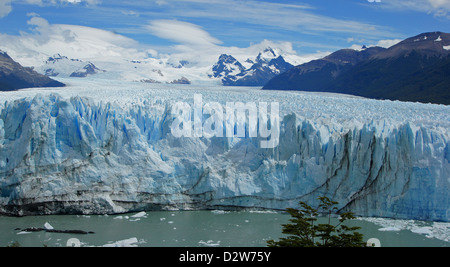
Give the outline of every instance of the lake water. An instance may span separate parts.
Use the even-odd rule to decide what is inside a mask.
[[[129,246],[154,247],[266,247],[266,241],[271,239],[278,240],[281,236],[282,224],[287,223],[290,218],[288,214],[275,212],[225,211],[166,211],[104,216],[42,216],[17,218],[9,217],[0,217],[0,247],[5,247],[16,241],[23,247],[39,247],[46,246],[53,247],[66,246],[69,239],[74,238],[78,239],[82,246]],[[365,242],[370,238],[380,239],[382,247],[450,247],[450,223],[440,223],[378,219],[358,219],[348,222],[362,228],[359,232],[363,233]],[[19,228],[42,227],[47,223],[59,230],[79,230],[96,232],[95,234],[81,235],[41,232],[26,233],[15,229]]]

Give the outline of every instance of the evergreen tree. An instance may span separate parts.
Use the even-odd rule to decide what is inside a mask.
[[[357,232],[361,227],[350,227],[344,224],[345,221],[355,218],[351,212],[347,212],[340,214],[339,221],[336,225],[331,224],[331,217],[337,210],[337,202],[332,201],[326,197],[319,197],[320,204],[316,210],[304,202],[300,202],[301,209],[294,209],[290,208],[286,211],[291,215],[290,224],[283,225],[283,233],[289,236],[285,238],[282,238],[278,241],[271,240],[267,242],[269,247],[364,247],[363,235]],[[328,224],[316,224],[318,215],[325,213],[328,215]]]

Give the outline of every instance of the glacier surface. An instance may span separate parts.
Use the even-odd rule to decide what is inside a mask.
[[[148,210],[187,209],[225,209],[248,208],[283,209],[297,206],[300,200],[314,205],[318,196],[327,196],[339,202],[339,209],[352,211],[358,216],[441,221],[450,221],[449,191],[450,187],[450,106],[373,100],[342,95],[293,92],[262,91],[257,88],[213,87],[178,85],[145,85],[133,83],[66,79],[67,88],[50,89],[46,88],[0,93],[0,213],[12,215],[53,214],[108,214]],[[175,138],[170,131],[172,120],[171,107],[177,100],[192,103],[194,94],[202,94],[203,101],[234,102],[280,102],[281,129],[279,146],[273,149],[259,149],[259,138]]]

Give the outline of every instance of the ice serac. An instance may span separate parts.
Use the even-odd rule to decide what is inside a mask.
[[[0,104],[0,212],[12,215],[51,214],[100,214],[162,209],[255,208],[283,209],[289,207],[296,207],[299,201],[314,201],[320,196],[327,196],[338,202],[342,210],[352,210],[356,215],[444,221],[449,221],[450,159],[450,143],[447,128],[417,126],[408,122],[388,125],[378,122],[355,124],[352,129],[327,127],[292,113],[283,114],[280,143],[275,149],[260,149],[258,138],[176,138],[172,136],[170,128],[172,122],[171,103],[158,100],[148,100],[139,105],[122,106],[117,104],[100,102],[81,97],[65,98],[55,95],[32,97]]]

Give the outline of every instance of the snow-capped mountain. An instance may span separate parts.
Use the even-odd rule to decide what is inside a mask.
[[[282,42],[267,40],[263,40],[259,43],[254,43],[247,47],[212,45],[205,47],[189,46],[177,46],[155,49],[154,44],[144,44],[123,35],[109,31],[80,25],[52,24],[41,16],[33,15],[29,22],[33,30],[31,34],[21,35],[12,35],[4,34],[0,35],[0,49],[4,50],[23,66],[32,67],[42,74],[59,78],[69,77],[74,73],[92,76],[100,79],[141,82],[169,83],[188,80],[193,84],[208,84],[213,85],[222,84],[220,73],[213,73],[212,69],[221,54],[231,55],[239,61],[247,71],[242,72],[239,78],[253,76],[257,77],[259,73],[276,73],[283,69],[269,62],[282,54],[284,61],[294,65],[299,65],[312,57],[316,60],[317,54],[298,56],[291,42]],[[270,59],[260,66],[250,70],[253,65],[258,63],[257,58],[261,51],[261,58]],[[91,66],[86,66],[90,63],[99,69],[96,74],[90,74]]]
[[[241,74],[245,71],[245,67],[237,60],[232,56],[230,55],[222,54],[219,58],[218,62],[214,65],[212,69],[214,78],[220,78],[223,84],[227,85],[236,82],[237,76]]]
[[[230,76],[227,81],[231,84],[263,84],[260,80],[284,70],[283,69],[284,62],[273,61],[280,56],[287,62],[293,65],[301,64],[311,57],[318,58],[312,55],[298,56],[289,42],[274,42],[267,40],[245,47],[211,46],[204,50],[196,49],[185,49],[181,46],[175,48],[169,53],[155,50],[148,45],[143,45],[129,38],[115,33],[94,28],[71,25],[53,25],[43,33],[47,38],[45,42],[33,38],[39,38],[39,34],[27,36],[31,39],[20,36],[0,36],[1,41],[0,48],[12,56],[23,66],[32,67],[41,74],[58,78],[89,76],[100,79],[153,83],[189,82],[193,84],[208,84],[212,85],[223,84],[222,78]],[[231,55],[241,64],[244,69],[237,68],[238,73],[230,72],[213,71],[213,68],[221,54]]]
[[[148,83],[188,83],[188,79],[183,76],[184,72],[181,70],[186,62],[181,63],[178,65],[165,64],[159,60],[153,59],[130,60],[122,58],[114,59],[114,61],[91,60],[87,61],[79,59],[72,59],[58,53],[50,57],[35,69],[40,73],[51,77],[68,78],[85,78],[90,76],[103,79],[121,80]]]
[[[82,78],[86,77],[90,75],[94,75],[105,71],[98,68],[91,62],[85,62],[79,59],[71,59],[58,53],[51,57],[46,60],[43,65],[38,67],[37,70],[43,74],[52,77],[75,77]]]
[[[212,66],[205,66],[196,64],[184,59],[174,60],[170,57],[161,59],[153,58],[136,59],[116,58],[112,62],[101,60],[92,60],[86,61],[79,59],[71,59],[58,53],[48,59],[39,66],[36,66],[36,70],[42,74],[53,77],[59,77],[63,78],[72,77],[79,77],[96,76],[101,78],[150,83],[183,83],[218,84],[233,86],[262,86],[269,80],[275,76],[288,70],[293,67],[293,64],[286,62],[285,58],[291,55],[283,54],[281,50],[268,47],[261,52],[255,57],[247,56],[245,61],[241,62],[237,60],[234,56],[227,54],[223,54],[219,56],[219,60]]]
[[[232,86],[263,86],[272,78],[292,68],[294,66],[289,63],[275,50],[270,47],[259,53],[255,59],[248,58],[243,64],[230,55],[222,54],[219,58],[218,62],[213,66],[213,73],[211,76],[216,78],[220,78],[223,85]],[[244,64],[250,67],[244,67]]]
[[[82,68],[82,69],[72,73],[70,76],[71,77],[76,77],[81,78],[96,74],[100,72],[105,72],[105,71],[98,69],[93,63],[89,63]]]

